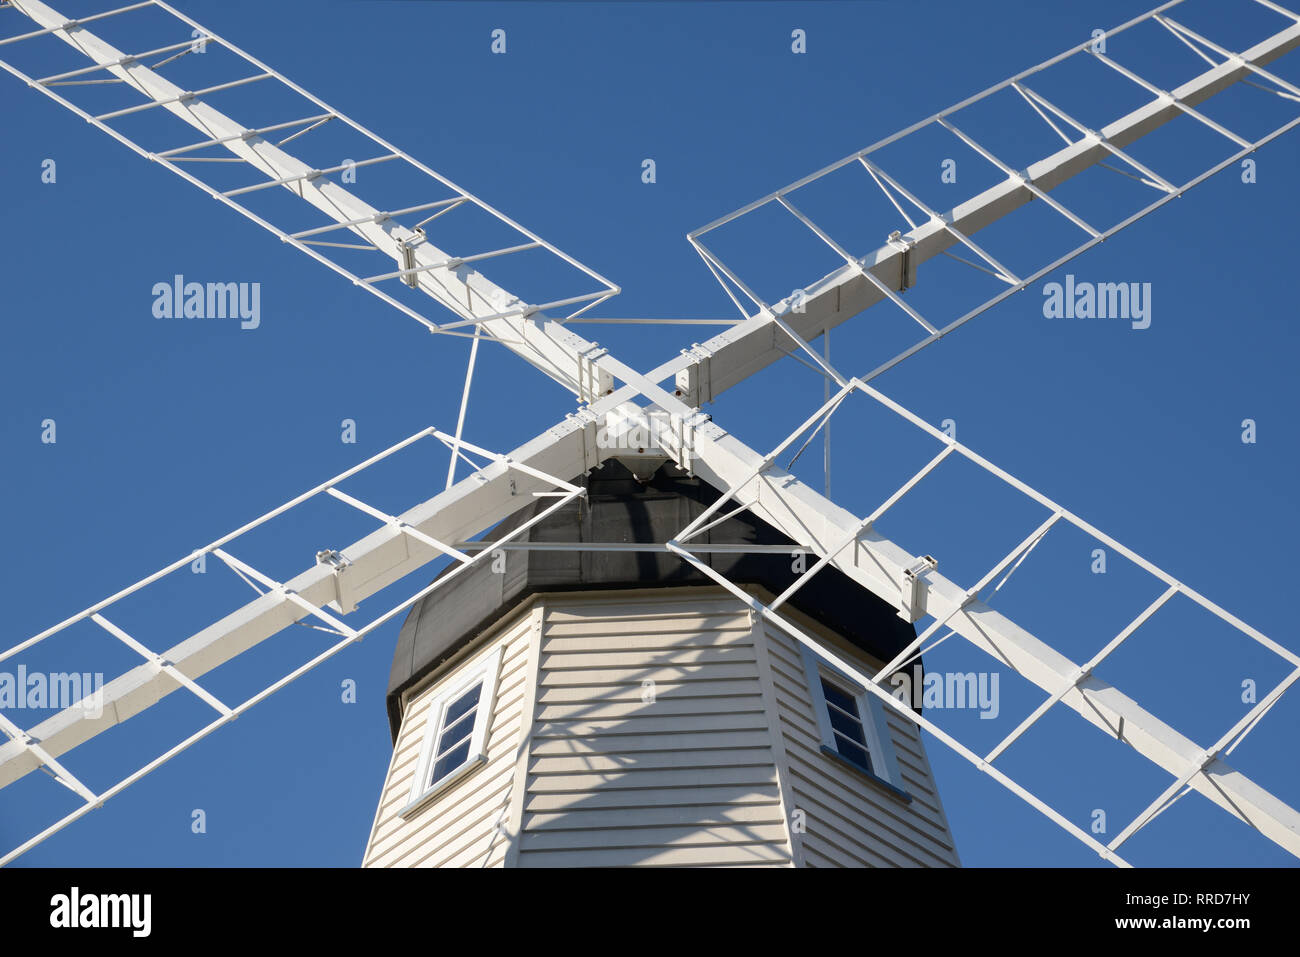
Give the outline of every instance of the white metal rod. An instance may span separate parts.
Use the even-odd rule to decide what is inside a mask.
[[[452,211],[467,202],[472,202],[471,197],[465,196],[459,196],[445,202],[445,207],[432,215],[425,218],[414,224],[411,229],[422,231],[427,224]]]
[[[1071,139],[1035,101],[1026,94],[1026,88],[1019,83],[1013,83],[1012,87],[1047,125],[1069,146],[1074,145],[1075,141]]]
[[[946,624],[954,616],[963,610],[1014,560],[1028,553],[1061,517],[1060,511],[1056,511],[1000,560],[974,585],[965,590],[961,601],[954,603],[949,613],[941,618],[937,614],[933,623],[883,668],[878,673],[875,681],[879,683],[916,657],[927,639]],[[945,454],[954,450],[956,442],[944,449]],[[940,640],[935,646],[950,637],[951,633]],[[924,651],[931,650],[932,646]]]
[[[613,553],[650,553],[663,554],[664,543],[615,542],[522,542],[502,545],[495,542],[467,541],[456,543],[456,547],[469,552],[500,548],[506,551],[535,551]],[[747,554],[771,554],[790,555],[792,545],[766,545],[754,543],[712,543],[693,546],[690,550],[694,553]]]
[[[1170,102],[1183,112],[1242,147],[1250,147],[1250,142],[1237,135],[1183,102],[1172,94],[1157,87],[1098,51],[1092,49],[1093,56],[1123,76],[1155,95]]]
[[[742,481],[723,490],[719,498],[704,510],[673,538],[680,545],[701,532],[700,526],[715,512],[723,506],[750,482],[768,468],[796,439],[817,422],[832,404],[856,387],[856,380],[849,380],[833,398],[825,403],[791,433],[771,452],[746,474]]]
[[[60,783],[72,790],[89,803],[95,802],[97,795],[51,755],[27,732],[17,726],[0,712],[0,729],[13,740],[21,744],[23,748],[36,756],[37,760],[55,774]]]
[[[858,160],[863,166],[881,191],[907,223],[910,229],[916,229],[918,224],[912,219],[875,170],[872,165],[867,162],[864,157],[858,157]]]
[[[127,55],[114,64],[96,64],[92,66],[42,78],[35,80],[40,84],[50,84],[69,79],[75,77],[108,69],[113,66],[127,66],[138,62],[146,58],[184,48],[190,47],[196,43],[202,42],[211,38],[195,38],[133,55]]]
[[[359,636],[351,627],[306,599],[286,585],[271,578],[219,548],[213,550],[212,554],[231,567],[260,582],[271,591],[277,592],[285,599],[297,605],[335,629],[341,634],[354,638]]]
[[[207,94],[238,87],[265,79],[271,78],[271,74],[261,74],[191,92],[185,92],[176,96],[96,116],[96,120],[101,122],[170,104],[183,102],[199,98]]]
[[[281,147],[295,139],[307,134],[317,129],[336,117],[329,115],[322,118],[308,126],[289,135],[276,142],[276,146]]]
[[[860,157],[859,161],[874,177],[881,177],[910,202],[924,213],[932,220],[941,224],[946,231],[983,260],[995,270],[1000,279],[1013,284],[1019,282],[1019,278],[1009,269],[999,262],[950,223],[947,219],[914,196],[884,170],[864,157]]]
[[[937,331],[934,326],[902,300],[896,293],[880,280],[858,260],[841,247],[809,218],[784,197],[777,197],[777,202],[785,208],[798,219],[852,266],[891,301],[932,334]]]
[[[769,313],[774,310],[755,293],[701,241],[697,239],[692,241],[696,247],[716,268],[722,272],[763,311]]]
[[[1096,655],[1080,668],[1073,681],[1064,685],[1046,699],[994,748],[986,755],[985,760],[991,763],[1034,724],[1069,691],[1077,687],[1078,681],[1092,673],[1103,660],[1148,620],[1160,608],[1179,591],[1176,587],[1171,586],[1123,629]]]
[[[327,115],[309,117],[233,134],[209,139],[181,147],[150,155],[157,158],[167,158],[198,149],[219,145],[239,140],[245,140],[262,136],[267,133],[307,123],[312,123],[328,117]]]
[[[1261,700],[1213,745],[1204,752],[1202,760],[1173,783],[1145,809],[1136,816],[1109,844],[1112,849],[1120,846],[1154,817],[1177,791],[1186,786],[1191,779],[1202,773],[1206,765],[1213,761],[1228,742],[1257,720],[1258,716],[1272,707],[1285,691],[1300,678],[1300,668],[1294,670],[1267,695]]]
[[[590,293],[536,305],[525,304],[491,315],[459,321],[449,322],[440,327],[440,330],[452,330],[468,326],[476,326],[493,320],[518,316],[529,318],[546,310],[594,300],[603,301],[611,297],[607,289],[602,291]],[[591,344],[587,343],[585,348],[592,348]]]
[[[391,211],[380,212],[373,215],[353,220],[348,220],[289,234],[291,239],[301,239],[366,223],[378,223],[386,221],[400,215],[404,215],[444,205],[451,202],[459,201],[459,198],[452,198]]]
[[[470,562],[470,557],[457,548],[443,543],[411,527],[396,517],[383,512],[354,497],[332,487],[325,491],[333,497],[380,521],[401,531],[405,534],[442,553],[463,562]]]
[[[1290,18],[1300,23],[1300,15],[1297,14],[1269,0],[1256,0],[1256,2],[1278,13]]]
[[[516,252],[538,248],[539,244],[535,242],[527,243],[463,257],[451,257],[440,262],[368,277],[362,281],[366,283],[372,283],[443,268],[455,268],[462,264],[511,254]],[[474,319],[468,324],[477,324],[487,320],[483,319]],[[450,327],[458,324],[452,323]]]
[[[1112,144],[1100,133],[1088,128],[1035,91],[1017,84],[1016,89],[1029,100],[1035,101],[1055,114],[1085,136],[1091,136],[1116,157],[1156,182],[1167,192],[1176,192],[1176,187],[1122,150]]]
[[[1100,237],[1101,233],[1064,206],[1053,199],[1033,182],[1030,178],[1015,171],[974,140],[945,119],[940,118],[937,122],[955,135],[972,149],[1006,174],[1011,179],[1028,190],[1036,197],[1042,200],[1077,226],[1096,238]]]
[[[306,180],[314,179],[353,168],[358,168],[388,161],[399,158],[396,154],[365,159],[361,161],[346,163],[324,169],[314,169],[304,173],[286,177],[282,177],[262,183],[223,192],[222,195],[228,198],[247,193],[280,185],[286,185]]]
[[[230,714],[231,709],[218,699],[200,686],[160,655],[143,645],[122,629],[100,614],[95,614],[90,617],[105,630],[120,640],[134,651],[166,673],[210,706],[220,714]]]
[[[953,452],[952,446],[947,446],[893,493],[875,510],[839,542],[820,557],[816,564],[799,577],[768,605],[772,610],[776,610],[782,605],[800,588],[839,554],[845,548],[856,541],[861,532],[868,528],[899,501]]]
[[[696,239],[688,237],[691,244],[728,297],[734,304],[745,320],[749,320],[751,317],[749,312],[732,290],[726,279],[711,259],[711,255],[704,250]]]
[[[96,14],[66,21],[58,26],[53,26],[0,40],[0,46],[49,34],[58,31],[69,31],[85,24],[135,10],[154,5],[152,0],[145,2],[137,3]],[[25,13],[17,3],[12,5],[21,12]]]
[[[1208,47],[1233,62],[1279,86],[1296,96],[1300,96],[1300,88],[1263,69],[1245,59],[1239,54],[1228,50],[1175,21],[1169,18],[1157,17],[1156,19],[1177,35],[1182,34]]]
[[[470,393],[473,375],[480,338],[476,335],[471,344],[464,382],[462,396],[457,421],[451,457],[450,457],[445,488],[450,489],[454,483],[457,454],[461,441]]]

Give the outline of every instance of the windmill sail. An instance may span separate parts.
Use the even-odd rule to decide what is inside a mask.
[[[583,399],[608,390],[608,377],[573,357],[595,351],[593,345],[547,317],[546,310],[565,310],[563,319],[572,319],[619,293],[616,285],[416,159],[324,103],[271,68],[163,2],[139,3],[74,21],[39,0],[22,0],[11,5],[40,28],[0,40],[0,49],[48,35],[61,40],[93,65],[35,78],[0,58],[0,66],[149,160],[174,173],[435,332],[448,335],[480,334],[497,340]],[[569,292],[552,299],[524,301],[504,289],[487,275],[505,259],[544,254],[544,272],[566,271]],[[156,19],[138,26],[181,41],[144,51],[121,51],[94,32],[110,21],[128,26],[151,13]],[[257,83],[259,94],[285,113],[247,125],[218,106],[224,96]],[[166,78],[162,64],[199,50],[217,82],[189,91]],[[93,115],[74,101],[80,83],[118,83],[128,94],[122,107]],[[318,167],[294,154],[340,127],[351,136],[330,141],[331,150],[355,149],[362,158]],[[451,321],[433,319],[400,296],[403,285],[419,291],[453,313]],[[252,207],[270,191],[295,196],[313,212],[276,204],[264,212]],[[395,204],[380,209],[362,197],[366,191],[381,192]],[[465,248],[480,235],[496,236],[496,248]],[[125,123],[152,120],[148,130],[124,132]],[[169,143],[165,148],[145,146],[140,141]]]

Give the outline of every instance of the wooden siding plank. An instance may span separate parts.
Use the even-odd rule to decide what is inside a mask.
[[[520,867],[606,867],[661,866],[667,867],[740,866],[751,864],[766,866],[789,865],[789,856],[781,849],[761,842],[740,845],[700,847],[648,848],[596,848],[566,851],[532,851],[520,854]]]
[[[784,845],[784,823],[734,826],[727,825],[707,826],[650,826],[642,828],[610,828],[589,832],[532,832],[526,829],[521,838],[521,852],[533,850],[563,850],[646,847],[654,849],[717,845],[740,845],[759,842]]]
[[[779,799],[777,787],[769,785],[744,784],[728,787],[688,785],[678,787],[542,793],[531,793],[526,797],[525,810],[541,814],[552,813],[576,807],[586,810],[609,808],[621,808],[631,810],[684,806],[760,804],[775,804]]]
[[[601,770],[575,764],[559,773],[538,775],[530,773],[528,788],[529,794],[579,794],[600,791],[630,790],[641,791],[669,790],[699,786],[733,786],[741,788],[775,785],[774,768],[760,756],[748,763],[737,762],[731,766],[701,765],[642,767],[614,766]],[[549,762],[556,759],[542,759]]]

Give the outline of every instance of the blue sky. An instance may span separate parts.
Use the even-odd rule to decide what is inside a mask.
[[[7,343],[0,355],[0,491],[8,505],[4,646],[31,636],[426,426],[454,429],[468,345],[420,326],[5,75],[6,148],[0,152],[0,276]],[[183,10],[622,286],[601,317],[734,318],[736,312],[684,237],[688,231],[1145,10],[1147,0],[1100,0],[1084,5],[996,2],[467,3],[465,2],[180,2]],[[1292,649],[1297,419],[1293,212],[1300,141],[1293,132],[1260,150],[1253,184],[1232,167],[874,382],[934,425],[952,418],[960,440]],[[383,698],[397,625],[390,624],[20,859],[24,865],[354,865],[359,862],[390,752]],[[1191,606],[1170,605],[1100,673],[1204,746],[1243,715],[1242,681],[1255,680],[1262,694],[1286,674],[1278,659]],[[1077,661],[1088,658],[1162,589],[1117,556],[1096,576],[1086,536],[1053,532],[993,603]],[[1008,753],[1004,769],[1084,828],[1104,809],[1110,837],[1169,783],[1165,774],[1058,708]],[[1044,517],[969,466],[944,467],[879,528],[968,586]],[[968,865],[1096,865],[1093,853],[935,741],[928,748],[962,859]],[[832,487],[839,504],[864,515],[938,449],[860,395],[833,419]],[[465,436],[504,453],[572,410],[569,396],[503,349],[482,349]],[[1137,864],[1289,865],[1294,859],[1192,794],[1125,846]],[[182,572],[109,615],[149,645],[163,649],[248,597],[247,587],[211,564],[203,577]],[[806,368],[784,361],[708,408],[723,427],[765,452],[819,404],[823,386]],[[777,299],[836,265],[789,219],[755,217],[713,247]],[[66,758],[69,768],[102,789],[208,720],[203,708],[179,696]],[[230,551],[283,580],[372,527],[330,504],[266,527]],[[922,136],[879,160],[925,200],[946,209],[1000,178],[973,155]],[[179,273],[196,280],[261,283],[261,325],[155,318],[151,288]],[[1043,285],[1069,273],[1081,281],[1150,283],[1152,324],[1044,318]],[[1232,754],[1231,763],[1287,802],[1300,801],[1294,693]],[[1041,206],[974,237],[1022,276],[1083,239]],[[827,183],[807,201],[862,254],[897,227],[865,173],[852,183]],[[203,684],[236,702],[326,646],[322,633],[294,628]],[[915,326],[885,303],[832,335],[835,365],[862,374],[915,338]],[[1185,118],[1132,153],[1180,184],[1237,149]],[[10,848],[75,806],[56,783],[35,773],[0,793],[0,843]],[[1190,1],[1177,18],[1228,47],[1241,48],[1286,24],[1250,0]],[[430,450],[391,463],[353,488],[397,512],[442,489],[446,459]],[[1070,69],[1030,84],[1092,126],[1137,105],[1131,89]],[[1039,120],[993,104],[957,124],[1021,165],[1056,148]],[[620,328],[575,327],[643,370],[717,331],[704,327]],[[1103,227],[1157,194],[1114,173],[1096,169],[1054,195]],[[935,718],[977,750],[993,745],[1043,697],[1004,672],[999,719],[952,711]],[[951,320],[982,287],[968,268],[947,260],[923,269],[908,301],[937,320]],[[1112,42],[1112,57],[1164,77],[1197,73],[1199,61],[1155,30]],[[1252,89],[1206,106],[1208,116],[1254,137],[1290,118],[1295,105]],[[130,654],[87,624],[32,658],[32,669],[82,654],[97,667],[130,663]],[[988,670],[992,662],[954,637],[926,660],[930,669]],[[34,51],[13,60],[38,76],[75,68]],[[822,456],[808,454],[795,472],[819,487]],[[19,32],[26,20],[0,10],[0,36]],[[1273,69],[1300,84],[1295,53]],[[943,158],[957,158],[957,183],[941,182]],[[489,52],[495,28],[506,29],[507,54]],[[806,30],[807,53],[791,53],[793,29]],[[356,421],[356,444],[340,442],[342,420]],[[40,442],[45,418],[57,421],[57,443]],[[108,6],[54,3],[69,16]],[[207,833],[191,833],[193,809],[206,812]],[[643,159],[656,161],[656,183],[641,182]],[[1242,443],[1245,418],[1256,420],[1257,442]],[[340,700],[346,679],[357,682],[357,703]],[[56,182],[41,182],[44,160],[56,161]],[[178,128],[168,146],[198,139]]]

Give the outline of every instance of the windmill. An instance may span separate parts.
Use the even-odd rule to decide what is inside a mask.
[[[692,242],[744,316],[736,326],[643,375],[566,327],[618,291],[601,277],[376,137],[377,152],[349,165],[313,166],[268,143],[270,133],[282,144],[343,117],[310,96],[316,110],[258,125],[256,135],[208,103],[225,92],[264,82],[298,90],[265,65],[244,56],[253,71],[188,90],[162,79],[160,62],[208,43],[245,56],[165,4],[137,4],[75,25],[46,5],[20,1],[10,5],[36,22],[26,39],[54,38],[90,56],[89,65],[33,77],[8,67],[26,81],[441,335],[494,339],[570,390],[581,404],[576,414],[503,458],[453,432],[431,431],[411,438],[441,441],[475,468],[473,475],[398,517],[336,487],[373,461],[315,489],[383,523],[381,530],[353,545],[322,551],[315,566],[291,580],[272,578],[239,558],[229,535],[5,654],[19,656],[66,627],[88,621],[147,659],[106,690],[111,714],[124,718],[162,693],[184,688],[209,704],[218,717],[180,747],[194,743],[263,698],[233,706],[208,693],[198,681],[208,668],[298,620],[336,631],[341,639],[320,658],[342,650],[435,592],[453,575],[421,588],[390,611],[357,627],[348,618],[369,595],[432,561],[450,557],[465,576],[488,563],[494,549],[460,546],[519,509],[521,495],[553,498],[555,514],[584,495],[572,479],[612,457],[635,469],[669,460],[723,494],[663,547],[805,648],[816,649],[883,706],[908,718],[1109,860],[1122,861],[1118,848],[1180,794],[1195,789],[1295,853],[1295,812],[1231,768],[1225,757],[1296,679],[1294,669],[1218,741],[1190,742],[1096,676],[1101,663],[1174,598],[1190,600],[1296,668],[1297,656],[889,399],[870,380],[1127,226],[1099,227],[1052,195],[1063,181],[1100,162],[1138,179],[1154,195],[1143,216],[1289,129],[1293,121],[1248,140],[1198,108],[1228,85],[1247,81],[1286,101],[1298,92],[1268,67],[1298,41],[1295,20],[1236,54],[1178,20],[1168,5],[1104,34],[1105,41],[1142,28],[1160,30],[1207,62],[1167,94],[1088,41],[1068,53],[1100,64],[1144,92],[1148,103],[1095,130],[1033,83],[1057,58],[923,124],[942,127],[999,171],[999,182],[944,217],[873,156],[903,139],[902,133],[692,234]],[[908,622],[930,621],[895,661],[869,676],[780,612],[802,587],[762,602],[702,560],[692,535],[725,509],[743,508],[813,554],[806,580],[831,567],[896,608]],[[1058,525],[1071,525],[1143,567],[1163,585],[1150,604],[1091,658],[1072,662],[987,606],[988,593]],[[1004,775],[995,760],[1049,708],[1070,708],[1166,770],[1174,782],[1113,839],[1103,842]],[[876,531],[881,517],[948,460],[963,457],[1047,510],[1003,559],[964,588],[946,579],[926,554],[905,551]],[[1043,690],[1043,704],[991,751],[978,754],[882,689],[894,669],[948,630],[967,639]],[[860,394],[880,403],[938,442],[938,451],[892,495],[862,515],[849,514],[780,468],[776,458],[810,439],[847,398]],[[114,621],[112,604],[207,556],[227,564],[263,595],[160,658]],[[699,410],[750,375],[787,354],[817,367],[828,380],[827,401],[768,455],[749,448]],[[770,302],[713,248],[712,234],[768,207],[780,209],[845,263],[782,301]],[[897,230],[865,259],[845,248],[802,204],[797,191],[848,167],[871,179],[902,217]],[[5,781],[43,767],[86,802],[35,839],[75,821],[142,775],[131,775],[108,790],[90,789],[59,759],[112,722],[70,709],[38,728],[5,727],[13,740],[0,754]],[[876,303],[899,310],[924,331],[923,337],[857,379],[843,374],[809,342]],[[1001,92],[1016,96],[1067,144],[1019,173],[967,132],[957,113]],[[1036,199],[1082,233],[1081,245],[1031,271],[1014,271],[975,234]],[[959,252],[1003,286],[998,293],[944,322],[934,322],[900,293],[925,281],[918,269],[940,254]],[[1201,124],[1233,145],[1227,157],[1187,181],[1172,182],[1132,155],[1130,144],[1176,118]],[[361,202],[338,181],[351,170],[401,162],[442,186],[442,193],[384,209]],[[489,263],[544,252],[587,285],[542,297],[519,298],[490,280]],[[126,51],[94,38],[99,23],[145,11],[169,14],[185,27],[181,40]],[[433,222],[473,208],[516,237],[470,253],[442,249]],[[162,111],[203,131],[190,143],[139,147],[110,124],[145,110]],[[326,224],[287,229],[247,207],[249,195],[291,194],[328,218]],[[116,79],[138,102],[92,114],[64,98],[57,85]],[[218,189],[194,173],[185,161],[220,159],[264,179]],[[434,320],[388,283],[435,299],[455,316]],[[364,274],[342,262],[345,252],[385,261]],[[627,433],[654,435],[653,445],[620,440]]]

